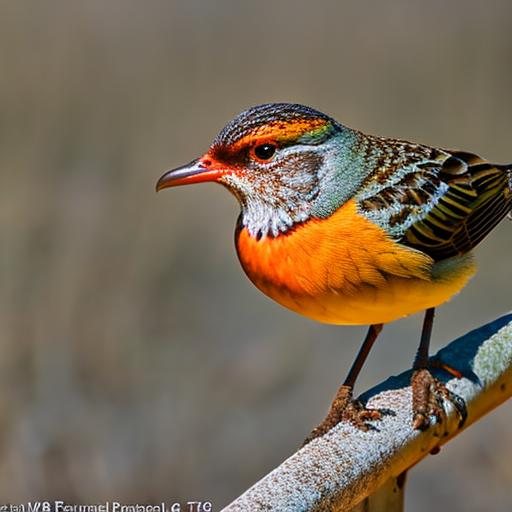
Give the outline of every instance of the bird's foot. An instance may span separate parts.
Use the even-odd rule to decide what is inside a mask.
[[[383,414],[390,412],[377,409],[367,409],[362,402],[353,399],[351,386],[341,386],[334,400],[326,417],[321,424],[314,429],[304,441],[302,446],[304,446],[316,438],[324,435],[340,422],[349,422],[355,427],[363,431],[367,431],[376,428],[367,422],[380,420]]]
[[[413,410],[413,429],[425,431],[432,424],[432,419],[435,418],[436,423],[442,423],[446,418],[446,412],[443,406],[445,400],[453,404],[460,418],[459,425],[460,429],[466,420],[467,416],[467,410],[464,400],[448,389],[445,383],[434,377],[428,368],[421,368],[414,370],[411,381],[413,400],[412,406]],[[460,378],[460,373],[453,369],[446,366],[439,362],[434,361],[434,367],[440,367],[456,377]]]

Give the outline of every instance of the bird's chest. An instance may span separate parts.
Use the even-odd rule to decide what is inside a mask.
[[[248,276],[259,289],[281,304],[301,314],[322,321],[336,323],[373,323],[374,318],[368,318],[368,311],[393,308],[394,295],[399,294],[398,283],[405,281],[427,281],[430,269],[430,258],[416,251],[412,251],[396,243],[381,229],[357,213],[355,205],[352,201],[347,203],[328,219],[322,220],[314,219],[298,226],[288,233],[273,238],[267,237],[258,240],[250,235],[246,229],[241,229],[237,237],[237,250],[242,265]],[[380,315],[387,318],[392,312]]]

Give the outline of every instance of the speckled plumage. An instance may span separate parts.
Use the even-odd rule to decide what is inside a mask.
[[[344,126],[324,114],[300,105],[268,104],[249,109],[232,120],[219,134],[212,145],[213,153],[229,161],[234,155],[228,151],[248,139],[266,135],[270,131],[280,133],[280,156],[265,166],[240,158],[241,172],[226,175],[220,181],[234,192],[242,205],[241,222],[255,237],[276,236],[311,218],[327,218],[352,197],[356,198],[361,214],[387,231],[393,239],[426,251],[437,259],[465,253],[475,246],[512,207],[510,166],[491,165],[472,153],[445,150],[395,139],[370,136]],[[302,133],[288,129],[295,124],[307,128]],[[466,209],[466,216],[457,214],[461,207]],[[483,211],[490,208],[486,216],[482,220]],[[286,137],[290,130],[294,137]]]
[[[343,171],[352,167],[348,159],[348,150],[356,133],[344,127],[331,118],[308,107],[286,104],[268,104],[249,109],[230,121],[214,140],[210,152],[215,160],[237,167],[237,173],[228,173],[218,181],[234,193],[242,206],[241,221],[255,237],[276,236],[287,231],[295,225],[305,221],[313,215],[329,215],[350,196],[346,193],[337,199],[325,193],[330,179],[343,178]],[[254,144],[254,140],[271,140],[279,144],[279,153],[271,163],[264,164],[253,160],[247,155],[247,144]],[[334,166],[331,160],[335,154],[341,156]],[[330,176],[329,169],[333,170],[337,176]],[[347,151],[340,150],[343,145]],[[346,186],[339,190],[348,190]]]
[[[394,238],[402,243],[426,252],[436,260],[440,260],[467,253],[479,243],[512,208],[512,193],[510,185],[511,167],[491,164],[471,153],[438,149],[397,140],[369,137],[380,154],[388,155],[369,176],[355,196],[362,214],[383,228]]]

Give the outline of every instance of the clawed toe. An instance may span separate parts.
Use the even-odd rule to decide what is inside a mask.
[[[433,376],[427,368],[422,368],[414,371],[411,382],[413,395],[413,428],[419,430],[424,430],[428,429],[434,418],[436,423],[442,423],[446,418],[446,414],[443,402],[448,401],[454,405],[460,417],[459,428],[462,427],[467,417],[467,412],[465,403],[460,397],[449,390],[443,382]]]
[[[375,427],[367,422],[378,421],[382,419],[383,411],[376,409],[369,409],[364,406],[363,403],[357,400],[351,400],[347,405],[340,413],[340,418],[338,423],[342,421],[348,422],[357,428],[363,431],[373,430]]]
[[[316,438],[324,435],[340,422],[348,422],[360,430],[365,431],[374,430],[376,427],[369,422],[381,420],[383,415],[388,414],[392,414],[390,410],[372,409],[366,408],[361,401],[352,399],[352,388],[343,385],[338,392],[336,397],[332,404],[327,416],[321,424],[312,431],[302,444],[304,446]]]

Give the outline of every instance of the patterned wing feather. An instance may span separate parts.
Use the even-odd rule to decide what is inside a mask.
[[[512,166],[493,165],[473,154],[463,152],[435,150],[425,159],[426,147],[420,146],[420,153],[411,152],[407,163],[393,173],[398,178],[388,186],[377,189],[374,184],[378,177],[372,177],[366,192],[361,194],[359,204],[361,212],[386,229],[397,241],[426,253],[437,261],[466,253],[476,246],[500,221],[512,208]]]

